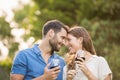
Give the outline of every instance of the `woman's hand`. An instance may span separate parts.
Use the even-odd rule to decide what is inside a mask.
[[[78,65],[79,69],[81,70],[86,74],[88,71],[88,69],[86,65],[84,60],[81,58],[76,58],[80,61],[75,61]]]
[[[98,80],[91,72],[86,65],[84,60],[81,58],[77,58],[80,60],[78,61],[74,61],[78,64],[78,68],[86,75],[89,80]]]
[[[67,75],[67,80],[71,80],[75,77],[76,73],[76,71],[74,70],[68,70]]]

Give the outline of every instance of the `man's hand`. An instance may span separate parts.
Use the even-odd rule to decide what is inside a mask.
[[[55,80],[57,78],[58,74],[60,71],[60,67],[56,67],[51,69],[48,68],[50,64],[47,64],[47,65],[44,70],[44,74],[42,76],[32,79],[35,80]]]
[[[57,78],[58,74],[60,71],[60,67],[56,67],[51,69],[48,69],[49,65],[48,63],[44,70],[44,74],[43,75],[45,76],[45,80],[55,80]]]

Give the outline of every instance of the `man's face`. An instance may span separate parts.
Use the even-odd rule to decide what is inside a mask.
[[[67,36],[67,34],[66,30],[62,28],[60,32],[56,33],[53,38],[49,40],[49,42],[51,46],[52,50],[57,51],[59,51],[62,45],[65,45],[65,41]]]

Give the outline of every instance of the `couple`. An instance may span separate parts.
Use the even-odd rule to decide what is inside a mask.
[[[95,55],[95,51],[90,37],[86,30],[82,27],[74,27],[70,29],[68,29],[68,27],[61,22],[57,20],[51,20],[44,24],[42,32],[43,36],[42,41],[40,44],[35,44],[34,47],[20,51],[15,57],[12,67],[10,75],[10,80],[111,80],[111,78],[112,74],[106,61],[103,57],[99,57]],[[64,60],[64,59],[55,53],[54,51],[59,51],[62,45],[65,45],[69,47],[70,51],[69,56],[72,56],[72,58],[68,57],[65,58],[66,62],[66,64]],[[60,60],[59,66],[51,69],[49,69],[50,64],[49,63],[55,58],[56,58]],[[79,52],[82,51],[84,55],[85,59],[84,61],[82,58],[78,57],[78,60],[82,60],[80,61],[75,61],[75,59],[77,56],[77,52]]]

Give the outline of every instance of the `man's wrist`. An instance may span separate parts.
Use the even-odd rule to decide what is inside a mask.
[[[45,75],[40,76],[42,77],[42,80],[47,80]]]
[[[43,76],[40,76],[36,78],[35,78],[31,80],[46,80],[46,76],[45,75],[41,75]]]

